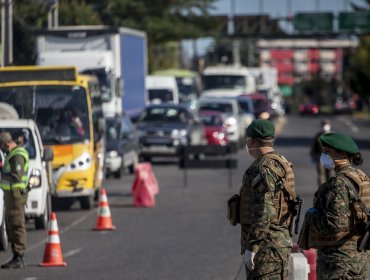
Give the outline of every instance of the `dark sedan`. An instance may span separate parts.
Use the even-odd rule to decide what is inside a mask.
[[[136,125],[139,133],[140,153],[144,161],[149,161],[153,157],[160,157],[177,156],[178,154],[179,147],[189,145],[198,145],[206,143],[203,125],[197,116],[185,106],[172,104],[160,104],[148,106],[141,114]]]

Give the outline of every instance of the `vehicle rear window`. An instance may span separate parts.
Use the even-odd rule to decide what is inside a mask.
[[[200,104],[199,109],[202,110],[216,111],[226,113],[231,113],[233,112],[232,107],[232,105],[227,103],[216,103],[211,102],[213,103],[204,103]]]

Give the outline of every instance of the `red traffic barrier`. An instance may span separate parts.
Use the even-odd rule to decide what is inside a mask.
[[[51,215],[48,228],[48,237],[46,245],[44,250],[44,254],[43,261],[39,265],[44,267],[61,266],[65,266],[67,265],[63,260],[62,252],[60,243],[58,227],[56,218],[56,214],[52,211]]]
[[[310,272],[308,275],[308,280],[316,280],[316,259],[317,261],[316,250],[314,249],[311,249],[307,250],[303,250],[303,252],[307,259],[308,263],[310,267]]]
[[[134,199],[134,203],[135,207],[155,207],[155,197],[159,192],[159,188],[157,180],[152,169],[152,164],[148,162],[138,163],[135,170],[135,179],[132,186],[132,192]]]

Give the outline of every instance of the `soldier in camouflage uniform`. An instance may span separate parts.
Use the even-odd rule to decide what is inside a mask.
[[[247,129],[247,147],[249,154],[256,159],[246,171],[243,177],[242,186],[240,192],[240,213],[241,235],[241,253],[243,254],[246,268],[247,279],[264,279],[268,280],[287,279],[287,270],[289,257],[292,245],[292,238],[290,235],[290,229],[292,225],[292,215],[290,211],[290,203],[296,198],[294,177],[290,162],[276,152],[273,147],[275,130],[273,123],[267,120],[259,119],[253,121]]]
[[[335,176],[325,183],[320,185],[314,197],[314,208],[309,208],[306,213],[305,218],[305,222],[310,226],[314,228],[317,232],[310,235],[308,244],[314,242],[318,248],[317,267],[317,280],[323,280],[346,279],[367,279],[368,267],[368,253],[359,251],[357,247],[361,238],[365,232],[365,224],[367,217],[364,212],[355,201],[355,196],[358,195],[366,207],[370,210],[370,182],[368,176],[356,166],[361,165],[363,161],[356,144],[349,136],[338,133],[328,133],[320,137],[323,147],[323,153],[321,157],[321,163],[328,169],[335,171]]]

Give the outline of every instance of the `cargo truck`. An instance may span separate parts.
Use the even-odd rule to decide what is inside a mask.
[[[48,29],[37,32],[37,57],[36,64],[46,66],[76,66],[79,72],[86,74],[93,74],[97,76],[101,86],[104,116],[109,117],[121,115],[123,110],[129,114],[140,110],[145,107],[145,78],[147,74],[147,41],[145,32],[127,28],[106,26],[63,26],[56,29]]]

